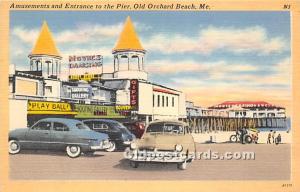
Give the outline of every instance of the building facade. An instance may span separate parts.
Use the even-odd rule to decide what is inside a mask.
[[[103,72],[95,74],[74,75],[70,75],[68,80],[61,80],[62,58],[56,46],[50,30],[46,22],[43,23],[39,36],[32,50],[29,55],[29,71],[21,71],[13,70],[9,77],[9,89],[10,95],[9,100],[11,113],[17,113],[21,120],[17,123],[12,118],[10,121],[10,128],[25,127],[29,121],[31,124],[39,118],[46,117],[50,115],[59,116],[67,116],[73,118],[123,118],[146,121],[147,122],[160,119],[180,119],[186,117],[185,96],[183,92],[148,81],[148,74],[145,69],[145,59],[146,51],[141,44],[130,17],[128,17],[116,45],[112,51],[114,69],[113,73],[107,73]],[[20,106],[26,109],[20,110]],[[55,106],[66,106],[61,108]]]
[[[285,108],[280,106],[274,105],[264,101],[228,101],[212,106],[207,109],[208,113],[207,114],[217,113],[214,115],[218,115],[220,116],[224,115],[233,118],[286,118],[286,113]]]

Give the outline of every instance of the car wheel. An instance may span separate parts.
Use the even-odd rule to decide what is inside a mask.
[[[9,154],[16,154],[20,152],[21,148],[21,147],[18,141],[16,140],[10,140],[8,144],[9,148]]]
[[[104,149],[108,152],[112,152],[116,150],[116,143],[112,141],[109,141],[109,143],[110,147],[106,149]]]
[[[181,170],[186,170],[187,168],[187,162],[185,161],[186,162],[179,163],[177,164],[177,168]]]
[[[237,136],[235,135],[231,135],[230,138],[230,142],[237,142]]]
[[[139,164],[138,162],[134,161],[130,161],[130,166],[133,168],[138,168]]]
[[[66,148],[67,155],[72,158],[75,158],[80,156],[81,152],[81,148],[78,146],[72,145],[68,145]]]

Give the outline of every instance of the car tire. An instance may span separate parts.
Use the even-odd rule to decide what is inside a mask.
[[[139,164],[138,162],[134,161],[130,161],[130,166],[133,168],[138,168]]]
[[[179,163],[177,164],[177,168],[181,170],[186,170],[187,168],[187,164],[189,164],[185,161],[186,162]]]
[[[21,148],[20,143],[16,140],[10,140],[8,144],[9,150],[9,154],[16,154],[20,152]]]
[[[235,135],[231,135],[230,138],[230,142],[234,143],[237,142],[237,136]]]
[[[110,147],[106,149],[104,149],[108,152],[112,152],[116,150],[116,143],[112,141],[109,141]]]
[[[80,156],[81,154],[81,148],[79,146],[73,145],[68,145],[66,148],[67,155],[72,158],[75,158]]]

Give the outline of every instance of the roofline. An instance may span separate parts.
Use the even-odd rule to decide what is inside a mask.
[[[137,79],[139,82],[153,85],[168,89],[172,90],[173,91],[180,92],[178,93],[182,93],[184,92],[171,88],[161,85],[151,82],[141,79]],[[114,78],[110,78],[108,79],[103,79],[103,81],[107,81],[120,80],[131,80],[133,79],[126,78],[122,78],[118,79]]]
[[[118,52],[125,52],[132,51],[141,52],[145,54],[147,51],[144,49],[134,49],[128,48],[126,49],[114,49],[112,50],[112,54],[114,54]]]
[[[31,52],[28,56],[31,60],[32,57],[39,56],[50,56],[60,59],[62,59],[62,56],[58,55],[54,55],[44,54],[33,54]]]

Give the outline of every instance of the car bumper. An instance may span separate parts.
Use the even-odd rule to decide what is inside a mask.
[[[194,158],[181,152],[171,151],[156,151],[138,150],[134,150],[127,148],[124,153],[125,160],[126,159],[128,159],[132,161],[143,162],[164,162],[175,163],[179,163],[187,161],[192,161]]]
[[[90,146],[90,149],[93,150],[104,150],[110,147],[110,145],[108,141],[108,140],[105,141],[100,142],[100,144],[98,145],[94,145]]]
[[[128,146],[134,141],[128,141],[130,140],[126,141],[123,141],[123,145],[128,145]]]

